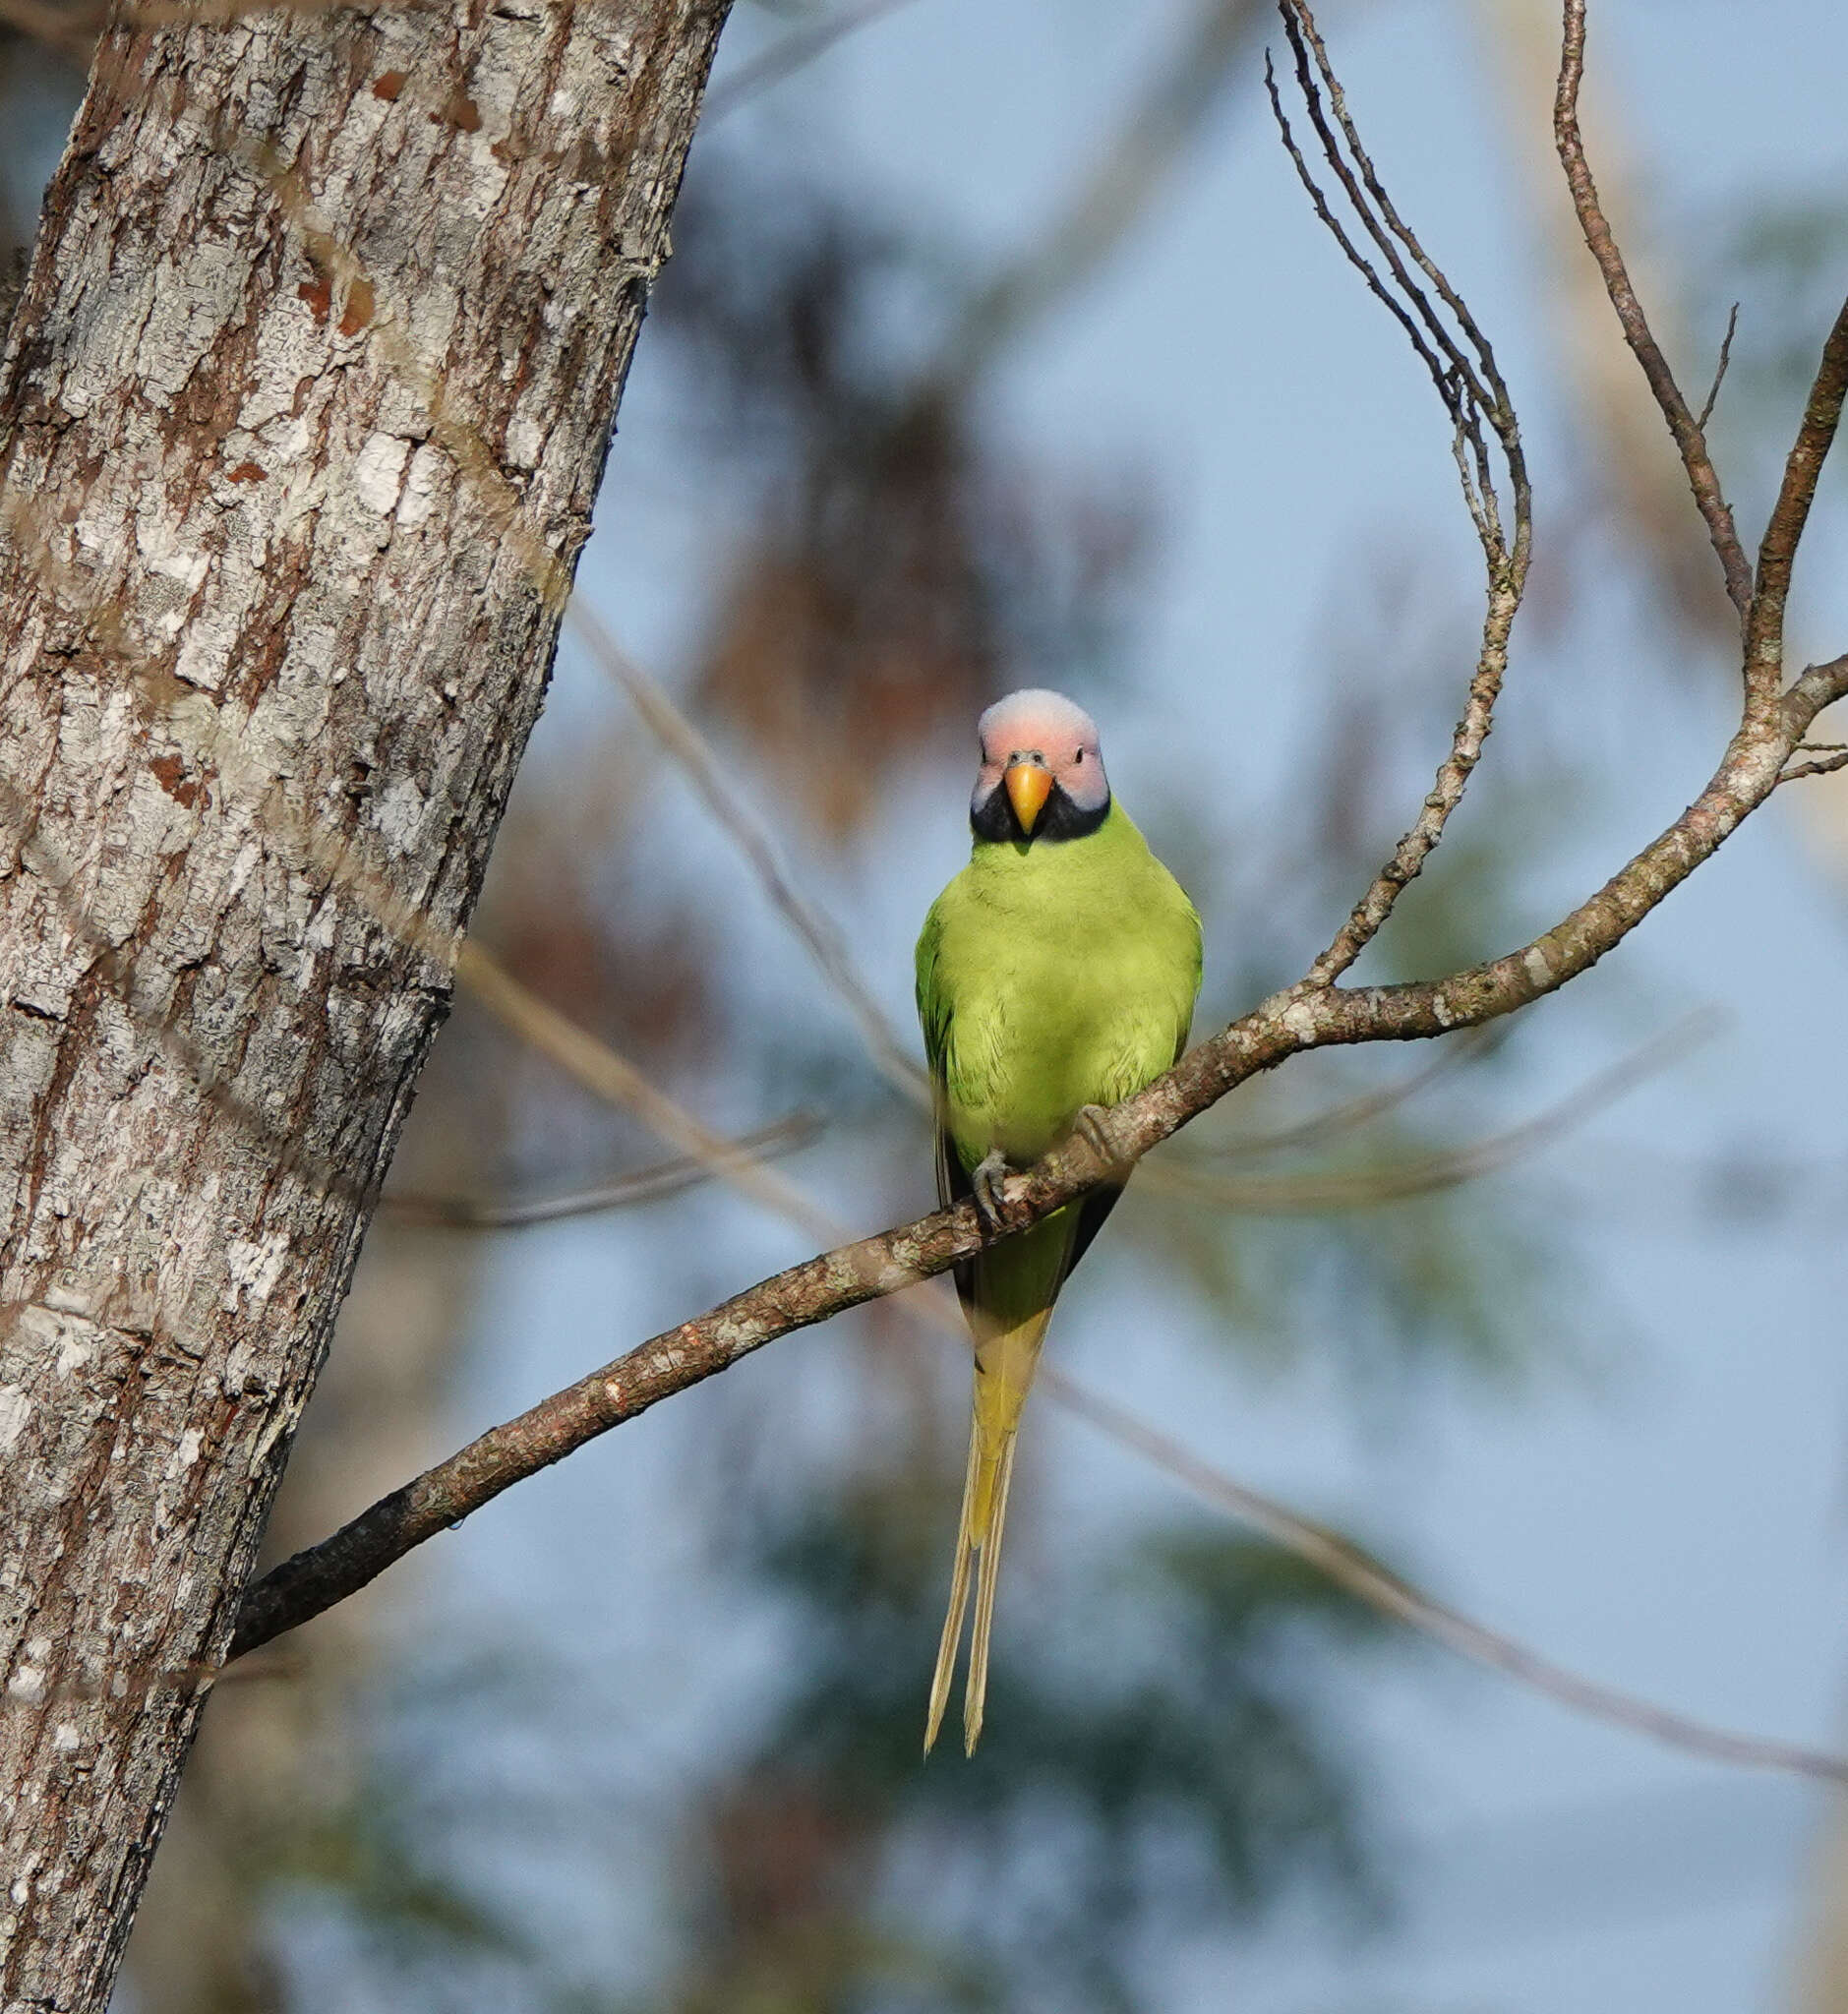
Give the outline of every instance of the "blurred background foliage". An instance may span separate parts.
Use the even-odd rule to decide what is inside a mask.
[[[1261,1918],[1309,1909],[1322,1936],[1363,1939],[1391,1920],[1401,1891],[1363,1703],[1371,1673],[1418,1654],[1299,1563],[1161,1494],[1035,1513],[1046,1467],[1029,1445],[981,1758],[917,1757],[962,1461],[965,1367],[903,1309],[884,1305],[682,1404],[693,1419],[609,1513],[610,1577],[561,1612],[431,1596],[430,1577],[468,1579],[462,1552],[405,1569],[257,1662],[215,1696],[132,1948],[124,2014],[300,2014],[331,2007],[619,2014],[888,2014],[1183,2007],[1172,1964]],[[753,63],[830,17],[799,7],[740,9],[636,369],[649,459],[612,459],[627,519],[698,499],[698,563],[676,569],[662,674],[814,894],[843,921],[889,902],[908,816],[963,800],[975,713],[1013,684],[1056,681],[1113,723],[1142,708],[1173,496],[1161,460],[998,422],[995,403],[1198,175],[1202,151],[1259,118],[1264,8],[1221,0],[1162,10],[1147,58],[1071,152],[1069,183],[999,260],[805,125],[801,68],[748,109]],[[1440,1387],[1503,1403],[1624,1350],[1623,1318],[1556,1317],[1584,1264],[1556,1208],[1519,1180],[1398,1198],[1392,1174],[1493,1129],[1509,1045],[1480,1040],[1448,1057],[1337,1056],[1254,1085],[1151,1161],[1077,1285],[1141,1344],[1158,1326],[1207,1406],[1236,1378],[1302,1376],[1390,1441]],[[478,927],[497,957],[702,1113],[743,1128],[813,1113],[822,1135],[784,1164],[866,1227],[928,1202],[928,1142],[652,741],[567,644],[554,711],[506,826]],[[1243,789],[1192,758],[1136,813],[1208,916],[1214,943],[1203,1028],[1298,973],[1395,839],[1444,740],[1473,645],[1472,586],[1381,498],[1341,499],[1341,524],[1302,661],[1263,670],[1301,688],[1294,740],[1259,752]],[[472,1426],[647,1333],[641,1308],[686,1314],[796,1252],[699,1190],[626,1211],[624,1306],[553,1355],[507,1319],[506,1240],[380,1219],[274,1519],[272,1556],[313,1540],[455,1441],[460,1391]],[[1732,299],[1744,309],[1717,437],[1747,491],[1764,489],[1840,283],[1848,211],[1824,184],[1739,198],[1648,247],[1696,246],[1660,305],[1716,342]],[[390,1184],[396,1196],[531,1196],[649,1164],[661,1151],[636,1124],[584,1098],[463,1001],[437,1049]],[[1606,819],[1619,781],[1530,720],[1372,955],[1367,977],[1421,976],[1498,951],[1549,914],[1548,846]],[[1611,335],[1537,194],[1528,207],[1552,332],[1547,398],[1575,415],[1602,557],[1661,623],[1719,644],[1674,465],[1630,452],[1630,385],[1580,364]],[[4,210],[22,233],[77,95],[84,21],[60,50],[13,31],[0,44]],[[1478,0],[1472,14],[1521,103],[1551,99],[1531,55],[1557,11],[1539,0]],[[906,918],[849,933],[901,1014]],[[1636,1005],[1606,992],[1607,1051],[1637,1037]],[[1557,631],[1571,592],[1543,571],[1534,620]],[[488,1335],[507,1351],[484,1399],[475,1363]],[[607,1460],[570,1502],[600,1520]],[[626,1603],[619,1655],[589,1614]],[[1555,495],[1573,553],[1594,520]],[[663,1650],[721,1641],[710,1672]],[[1190,758],[1185,716],[1154,730]]]

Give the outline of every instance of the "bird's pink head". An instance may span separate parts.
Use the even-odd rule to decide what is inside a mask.
[[[1011,693],[988,708],[980,719],[981,765],[971,800],[971,823],[978,839],[1017,843],[1077,838],[1096,830],[1110,810],[1110,793],[1102,758],[1098,730],[1088,713],[1051,689],[1030,688]]]

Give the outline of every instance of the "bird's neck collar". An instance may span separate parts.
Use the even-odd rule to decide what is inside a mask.
[[[1082,808],[1055,783],[1031,836],[1022,829],[1004,786],[999,785],[971,813],[971,828],[977,843],[1009,844],[1020,850],[1057,844],[1093,835],[1107,821],[1114,803],[1107,792],[1101,805]]]

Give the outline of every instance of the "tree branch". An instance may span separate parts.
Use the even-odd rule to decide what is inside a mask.
[[[1753,576],[1699,423],[1693,414],[1652,332],[1601,206],[1584,151],[1578,116],[1578,101],[1583,71],[1586,0],[1565,0],[1563,44],[1554,114],[1555,141],[1582,233],[1599,267],[1624,333],[1639,362],[1682,458],[1694,497],[1723,569],[1727,592],[1745,625],[1754,598]],[[1776,691],[1760,673],[1756,689],[1761,701]],[[1747,661],[1748,681],[1753,678],[1753,662]]]
[[[1806,778],[1835,773],[1848,766],[1848,749],[1837,745],[1821,749],[1818,744],[1818,760],[1800,762],[1783,770],[1778,779],[1780,786]]]
[[[399,1553],[454,1524],[507,1487],[688,1383],[676,1356],[691,1348],[704,1363],[694,1377],[710,1376],[752,1348],[751,1322],[727,1340],[720,1332],[750,1300],[781,1283],[800,1295],[805,1274],[826,1262],[813,1261],[635,1350],[485,1437],[376,1506],[324,1544],[283,1564],[251,1591],[229,1655],[241,1657],[303,1619],[302,1606],[321,1597],[313,1613],[364,1585],[381,1546],[395,1545]],[[1578,1674],[1428,1595],[1337,1532],[1229,1478],[1165,1434],[1048,1366],[1042,1373],[1049,1395],[1217,1508],[1227,1511],[1309,1562],[1354,1596],[1476,1665],[1502,1672],[1571,1710],[1638,1732],[1682,1750],[1740,1765],[1776,1769],[1834,1784],[1848,1784],[1848,1759],[1795,1745],[1713,1727]],[[870,1263],[871,1240],[850,1249]],[[878,1291],[868,1273],[864,1300]]]
[[[1066,1407],[1165,1471],[1202,1500],[1231,1514],[1311,1563],[1348,1593],[1482,1668],[1498,1671],[1575,1712],[1637,1732],[1680,1750],[1740,1766],[1773,1769],[1839,1786],[1848,1786],[1848,1757],[1710,1726],[1568,1670],[1524,1644],[1464,1615],[1406,1581],[1339,1532],[1313,1522],[1223,1475],[1170,1437],[1047,1366],[1040,1380]]]
[[[1756,678],[1773,694],[1781,681],[1785,612],[1797,549],[1808,521],[1820,471],[1838,430],[1848,379],[1848,305],[1845,301],[1826,338],[1797,438],[1788,456],[1782,482],[1760,545],[1756,586],[1746,625],[1746,661],[1749,685]]]
[[[1700,1011],[1594,1075],[1545,1110],[1500,1132],[1460,1146],[1383,1166],[1295,1175],[1226,1175],[1167,1158],[1142,1170],[1140,1180],[1161,1192],[1189,1196],[1249,1215],[1311,1214],[1378,1207],[1446,1191],[1500,1171],[1540,1151],[1606,1109],[1624,1094],[1675,1063],[1713,1034],[1719,1018],[1712,1010]]]
[[[1269,1132],[1237,1135],[1209,1150],[1201,1150],[1196,1165],[1205,1165],[1209,1156],[1215,1161],[1236,1161],[1306,1149],[1328,1139],[1358,1130],[1410,1101],[1441,1077],[1483,1058],[1496,1037],[1485,1033],[1467,1032],[1442,1046],[1433,1058],[1408,1074],[1378,1089],[1340,1101]]]
[[[1768,797],[1817,710],[1848,690],[1848,658],[1807,689],[1801,681],[1772,722],[1742,726],[1701,798],[1612,879],[1542,937],[1501,958],[1429,983],[1280,992],[1182,1058],[1174,1070],[1103,1117],[1104,1160],[1079,1136],[1004,1185],[1007,1216],[1022,1228],[1082,1194],[1114,1169],[1130,1164],[1240,1084],[1303,1050],[1330,1045],[1431,1037],[1502,1017],[1563,986],[1613,948]],[[671,1394],[717,1374],[771,1340],[943,1272],[984,1242],[974,1205],[967,1202],[805,1261],[661,1334],[475,1441],[323,1542],[272,1570],[246,1597],[232,1655],[255,1647],[357,1591],[410,1550],[481,1508],[507,1488]]]
[[[1731,306],[1717,360],[1715,373],[1706,398],[1696,424],[1703,435],[1714,411],[1730,365],[1732,346],[1736,333],[1741,304],[1737,301]]]
[[[382,1194],[377,1207],[377,1215],[410,1227],[496,1230],[520,1228],[623,1208],[674,1195],[725,1172],[725,1163],[690,1155],[606,1178],[601,1182],[561,1193],[506,1199],[415,1192]],[[823,1130],[823,1121],[813,1114],[800,1113],[725,1143],[732,1154],[759,1159],[795,1151],[813,1142]]]
[[[1848,693],[1848,655],[1810,669],[1768,709],[1749,695],[1743,719],[1704,792],[1649,845],[1543,936],[1502,957],[1430,982],[1345,989],[1319,976],[1329,958],[1379,926],[1353,922],[1310,974],[1191,1051],[1165,1076],[1104,1116],[1098,1150],[1076,1137],[1005,1184],[1005,1214],[1017,1228],[1038,1220],[1143,1155],[1251,1077],[1307,1048],[1432,1037],[1501,1018],[1562,987],[1616,946],[1773,793],[1818,711]],[[516,1482],[665,1397],[718,1373],[774,1338],[940,1273],[980,1248],[984,1235],[968,1202],[808,1260],[652,1339],[463,1449],[323,1542],[280,1566],[249,1591],[236,1633],[234,1655],[268,1640],[347,1596],[433,1534],[457,1522]],[[585,1082],[603,1082],[609,1060],[486,961],[465,950],[459,972]],[[1787,476],[1789,560],[1803,531],[1820,458],[1832,439],[1848,358],[1832,335],[1798,444],[1802,474]],[[1568,71],[1576,94],[1575,12],[1582,44],[1582,6],[1568,0]],[[1500,390],[1488,414],[1506,449],[1514,416]],[[703,1136],[682,1142],[703,1158],[728,1158],[725,1144]],[[1287,0],[1288,13],[1314,26],[1301,0]],[[667,1137],[682,1138],[688,1129],[673,1113]],[[745,1167],[740,1178],[764,1183],[766,1171]],[[1462,315],[1446,282],[1443,298]]]
[[[1297,82],[1326,157],[1352,211],[1385,260],[1391,284],[1351,240],[1308,167],[1283,110],[1273,67],[1267,59],[1266,86],[1283,145],[1319,216],[1371,290],[1393,314],[1430,376],[1454,424],[1453,447],[1463,496],[1484,553],[1487,600],[1481,645],[1464,711],[1417,818],[1300,985],[1305,992],[1334,983],[1386,923],[1403,888],[1420,873],[1466,790],[1489,734],[1507,667],[1511,633],[1523,595],[1531,553],[1532,502],[1519,423],[1492,346],[1463,299],[1396,209],[1363,144],[1306,0],[1279,0]],[[1513,494],[1513,543],[1505,533],[1483,424],[1501,448]],[[1457,325],[1461,341],[1439,311],[1439,303]]]

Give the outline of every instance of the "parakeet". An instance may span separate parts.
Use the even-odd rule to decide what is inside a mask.
[[[972,1194],[985,1219],[998,1223],[994,1185],[1169,1069],[1185,1046],[1201,976],[1201,923],[1189,900],[1111,796],[1093,720],[1060,693],[1029,688],[1000,699],[980,718],[981,764],[971,802],[972,859],[932,905],[917,946],[917,1000],[935,1096],[937,1189],[941,1204]],[[934,1744],[946,1704],[975,1567],[976,1606],[964,1710],[966,1751],[973,1754],[983,1722],[997,1568],[1018,1424],[1055,1298],[1121,1192],[1107,1184],[956,1268],[956,1283],[975,1345],[974,1417],[951,1591],[928,1706],[924,1752]]]

